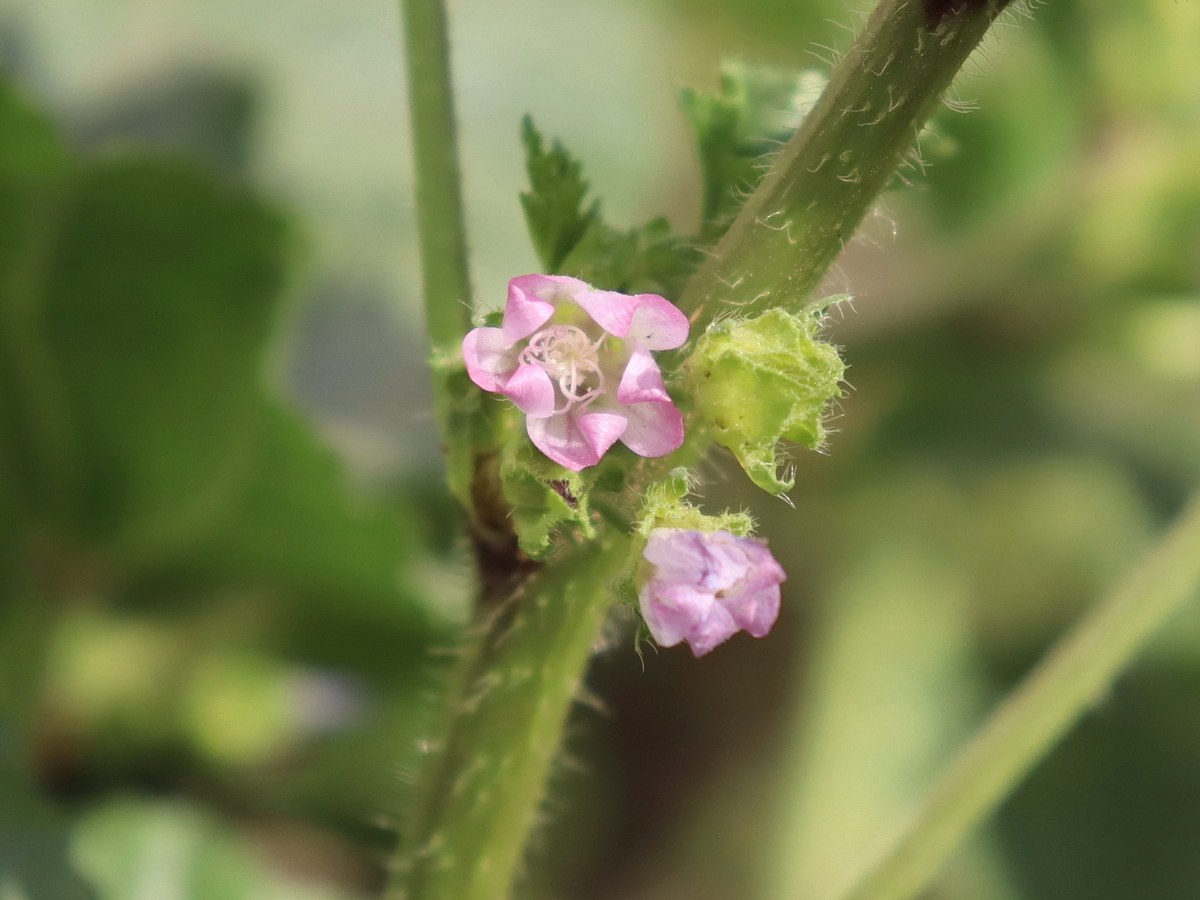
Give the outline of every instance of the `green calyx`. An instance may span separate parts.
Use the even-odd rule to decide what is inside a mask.
[[[509,441],[502,451],[501,474],[504,497],[509,506],[521,550],[534,559],[545,559],[553,550],[553,533],[563,526],[574,524],[581,528],[586,539],[596,537],[588,502],[592,478],[568,470],[546,458],[527,439],[519,438]]]
[[[680,467],[672,470],[663,480],[651,485],[646,489],[634,529],[636,536],[646,540],[654,529],[662,527],[686,529],[706,532],[727,531],[739,536],[748,536],[754,529],[754,520],[747,512],[726,512],[716,516],[703,513],[689,502],[688,497],[696,487],[695,478],[688,469]]]
[[[725,319],[710,326],[684,365],[685,383],[694,398],[696,408],[711,430],[714,439],[733,453],[754,484],[775,495],[792,489],[795,478],[779,477],[778,444],[783,439],[815,450],[827,436],[823,423],[829,401],[841,395],[840,384],[845,367],[835,347],[818,339],[822,316],[809,310],[798,315],[776,308],[747,320]]]

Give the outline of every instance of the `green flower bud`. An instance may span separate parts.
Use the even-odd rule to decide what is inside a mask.
[[[823,421],[829,400],[842,394],[839,386],[845,367],[835,347],[816,338],[821,324],[820,315],[809,312],[796,315],[777,308],[747,320],[728,319],[712,324],[700,339],[684,367],[686,384],[695,399],[696,409],[710,426],[715,440],[732,451],[754,484],[775,495],[792,489],[795,478],[779,478],[776,446],[782,438],[812,449],[823,443],[826,434]]]

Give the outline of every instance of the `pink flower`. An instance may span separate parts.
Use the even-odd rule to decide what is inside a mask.
[[[463,354],[470,379],[486,390],[503,393],[525,414],[529,438],[549,458],[574,472],[596,464],[618,439],[641,457],[664,456],[680,446],[684,437],[682,416],[671,400],[651,351],[675,349],[687,340],[689,320],[665,298],[651,294],[628,295],[598,290],[575,278],[532,274],[511,279],[501,328],[477,327],[463,339]]]
[[[708,532],[659,527],[652,531],[642,556],[654,567],[651,575],[639,591],[639,606],[654,639],[666,648],[686,640],[696,658],[707,653],[741,629],[756,637],[766,636],[776,620],[780,604],[780,583],[786,579],[786,573],[763,543],[722,531]]]

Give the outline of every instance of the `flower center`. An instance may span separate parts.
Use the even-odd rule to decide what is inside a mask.
[[[519,359],[522,364],[537,365],[555,381],[566,400],[566,407],[561,412],[577,403],[587,403],[605,392],[605,379],[600,367],[598,352],[606,336],[593,343],[584,331],[574,326],[554,325],[535,333],[521,352]]]

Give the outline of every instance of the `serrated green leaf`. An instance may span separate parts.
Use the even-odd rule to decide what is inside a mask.
[[[564,261],[599,214],[599,201],[594,201],[584,210],[583,202],[588,190],[588,182],[582,178],[582,167],[557,140],[548,152],[543,146],[543,139],[528,115],[522,121],[522,139],[526,152],[526,163],[531,190],[520,195],[532,241],[546,273],[558,273]]]
[[[678,297],[686,280],[700,263],[703,255],[691,239],[672,234],[667,219],[659,217],[641,227],[622,232],[613,229],[597,217],[563,264],[563,271],[572,274],[599,288],[627,293],[654,293],[669,297]]]
[[[522,126],[531,191],[520,194],[531,238],[547,273],[572,275],[602,289],[631,293],[650,292],[674,298],[703,258],[693,239],[672,234],[666,218],[658,217],[642,226],[624,231],[613,228],[602,220],[600,201],[585,203],[589,183],[582,177],[582,166],[557,140],[550,151],[543,150],[543,139],[527,116]]]

